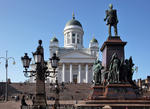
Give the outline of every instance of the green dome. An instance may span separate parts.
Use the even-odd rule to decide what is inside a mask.
[[[94,38],[89,42],[98,43],[98,41]]]
[[[66,25],[66,26],[75,25],[80,26],[82,29],[82,26],[80,22],[77,20],[73,19],[69,21],[68,21]]]
[[[58,42],[58,39],[55,37],[54,36],[51,40],[51,42]]]

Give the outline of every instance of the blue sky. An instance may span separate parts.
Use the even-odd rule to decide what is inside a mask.
[[[132,55],[135,65],[139,67],[138,73],[134,73],[134,78],[146,78],[150,73],[149,65],[150,59],[150,50],[149,46],[150,36],[149,34],[150,30],[150,15],[149,13],[150,9],[150,0],[0,0],[0,57],[5,55],[5,51],[8,50],[8,56],[14,57],[16,61],[16,65],[12,65],[12,60],[9,60],[8,76],[12,81],[16,82],[25,81],[27,78],[24,77],[22,64],[20,58],[26,52],[32,57],[31,52],[34,52],[38,44],[38,40],[41,39],[43,40],[43,45],[45,52],[45,58],[47,61],[50,55],[49,50],[49,46],[50,40],[55,34],[58,39],[60,46],[63,46],[63,38],[64,40],[63,31],[65,25],[68,21],[72,19],[72,12],[74,11],[76,19],[80,21],[83,27],[84,31],[84,47],[88,47],[89,43],[93,36],[98,40],[100,48],[108,36],[108,28],[103,20],[105,16],[105,10],[108,9],[108,4],[112,3],[117,11],[119,21],[118,26],[118,34],[122,40],[128,42],[125,48],[125,57],[128,58]],[[2,62],[0,65],[0,81],[5,81],[5,61],[1,59],[0,62]],[[102,58],[101,52],[99,58]]]

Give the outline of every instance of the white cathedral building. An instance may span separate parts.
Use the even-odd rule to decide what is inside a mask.
[[[54,52],[55,53],[56,53],[59,58],[60,58],[59,65],[57,69],[57,77],[59,82],[80,83],[91,83],[91,82],[93,79],[93,72],[92,67],[93,69],[93,64],[98,57],[99,53],[99,48],[98,41],[93,37],[89,44],[89,48],[84,48],[83,44],[84,32],[84,31],[81,24],[78,20],[75,19],[74,14],[72,18],[72,19],[66,23],[63,33],[64,35],[64,47],[59,47],[59,42],[57,38],[55,37],[53,37],[50,41],[50,57],[52,57]],[[51,83],[55,82],[55,79],[57,78],[53,78],[49,77],[48,82],[52,82]],[[49,70],[52,70],[50,63],[49,62],[48,68],[49,66]]]

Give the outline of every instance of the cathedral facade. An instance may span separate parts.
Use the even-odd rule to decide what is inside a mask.
[[[93,64],[98,57],[99,52],[99,48],[98,41],[94,38],[90,41],[89,46],[89,48],[84,48],[83,44],[84,32],[84,31],[81,24],[78,20],[76,20],[73,14],[73,18],[69,21],[66,24],[63,32],[64,36],[64,47],[59,47],[59,42],[57,38],[55,37],[52,38],[50,42],[50,57],[52,57],[53,53],[56,53],[57,55],[60,59],[59,65],[57,70],[58,74],[57,77],[59,82],[82,83],[91,83],[91,82],[93,79],[93,74],[92,67],[93,69]],[[50,82],[54,82],[55,81],[53,78],[49,78]]]

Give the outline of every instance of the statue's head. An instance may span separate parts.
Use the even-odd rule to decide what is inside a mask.
[[[125,59],[125,64],[128,64],[129,63],[128,59]]]
[[[97,64],[100,63],[100,60],[98,59],[93,63]]]
[[[100,63],[100,60],[97,60],[97,63]]]
[[[111,4],[109,4],[109,8],[112,9],[113,9],[113,5]]]

